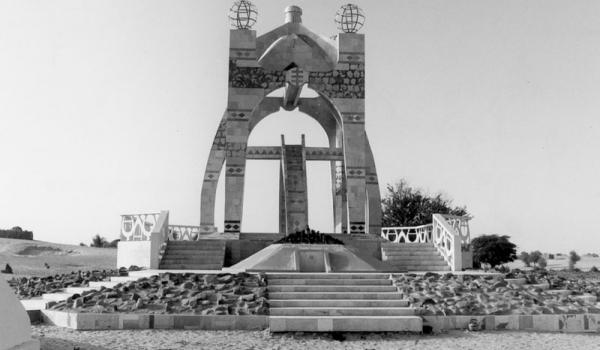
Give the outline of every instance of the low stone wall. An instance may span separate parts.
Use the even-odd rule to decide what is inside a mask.
[[[188,329],[211,330],[263,330],[269,328],[269,316],[263,315],[213,315],[207,316],[199,315],[163,314],[137,314],[125,313],[109,314],[79,313],[66,311],[48,310],[41,310],[44,323],[77,330],[109,330],[132,329]],[[477,316],[423,316],[423,327],[430,327],[434,333],[450,330],[462,330],[467,329],[474,319],[484,331],[503,330],[593,333],[600,333],[600,315],[594,314],[562,314],[558,315],[499,315]]]
[[[188,329],[211,330],[262,330],[268,328],[268,316],[256,315],[192,315],[170,314],[141,314],[121,313],[107,314],[85,313],[51,310],[42,310],[44,322],[48,324],[78,330],[108,330],[131,329]]]
[[[29,231],[25,231],[5,230],[0,230],[0,238],[18,239],[27,240],[33,240],[33,232]]]
[[[428,326],[432,327],[432,332],[439,332],[445,330],[457,330],[468,329],[470,323],[474,320],[479,324],[482,330],[510,330],[533,331],[566,332],[587,332],[596,333],[600,332],[600,314],[556,314],[552,315],[500,315],[470,316],[466,315],[460,316],[423,316],[423,321],[424,327]]]

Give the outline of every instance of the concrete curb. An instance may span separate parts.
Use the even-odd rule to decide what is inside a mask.
[[[438,332],[444,330],[454,330],[467,329],[471,320],[476,319],[483,330],[511,330],[534,331],[565,332],[581,332],[600,333],[600,314],[549,314],[545,315],[497,315],[475,316],[423,316],[423,324],[432,327],[434,332]]]
[[[152,314],[111,314],[81,313],[53,310],[42,310],[42,316],[45,323],[77,330],[164,329],[234,330],[263,330],[269,328],[269,315],[214,315]],[[600,333],[600,314],[559,314],[555,315],[489,315],[483,316],[422,316],[424,326],[430,326],[434,332],[467,329],[469,324],[473,319],[477,320],[483,330],[508,330],[562,332]]]
[[[212,330],[263,330],[267,328],[269,323],[268,316],[264,315],[199,315],[165,314],[144,314],[108,313],[104,314],[98,313],[82,313],[54,310],[42,310],[44,322],[48,324],[78,330],[103,330],[136,329],[189,329]]]

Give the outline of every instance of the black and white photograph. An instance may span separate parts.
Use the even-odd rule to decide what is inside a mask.
[[[362,0],[344,1],[202,0],[0,0],[0,247],[0,350],[259,350],[408,349],[439,350],[600,349],[600,0]]]

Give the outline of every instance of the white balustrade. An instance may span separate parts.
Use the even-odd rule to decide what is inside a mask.
[[[432,238],[432,224],[427,224],[425,225],[416,226],[410,227],[386,227],[382,228],[381,236],[386,239],[392,242],[397,243],[424,243],[431,242]]]
[[[169,229],[168,240],[189,240],[194,241],[199,239],[200,233],[200,226],[180,225],[169,225]]]
[[[432,224],[408,227],[383,227],[381,230],[381,236],[391,242],[400,244],[423,243],[433,243],[444,259],[454,272],[462,270],[462,251],[468,250],[470,245],[470,232],[468,222],[471,218],[467,216],[460,216],[440,214],[433,214]]]
[[[149,213],[145,214],[138,214],[122,215],[121,229],[120,232],[121,240],[126,241],[142,241],[149,240],[152,232],[159,218],[160,213]]]

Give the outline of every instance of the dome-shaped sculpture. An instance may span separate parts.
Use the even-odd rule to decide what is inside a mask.
[[[335,21],[337,25],[338,30],[342,31],[346,33],[356,33],[363,27],[365,19],[363,12],[357,5],[351,4],[342,5],[336,14]]]
[[[232,27],[239,29],[251,29],[256,22],[258,13],[255,5],[247,0],[237,0],[230,9],[230,13],[229,17]]]

